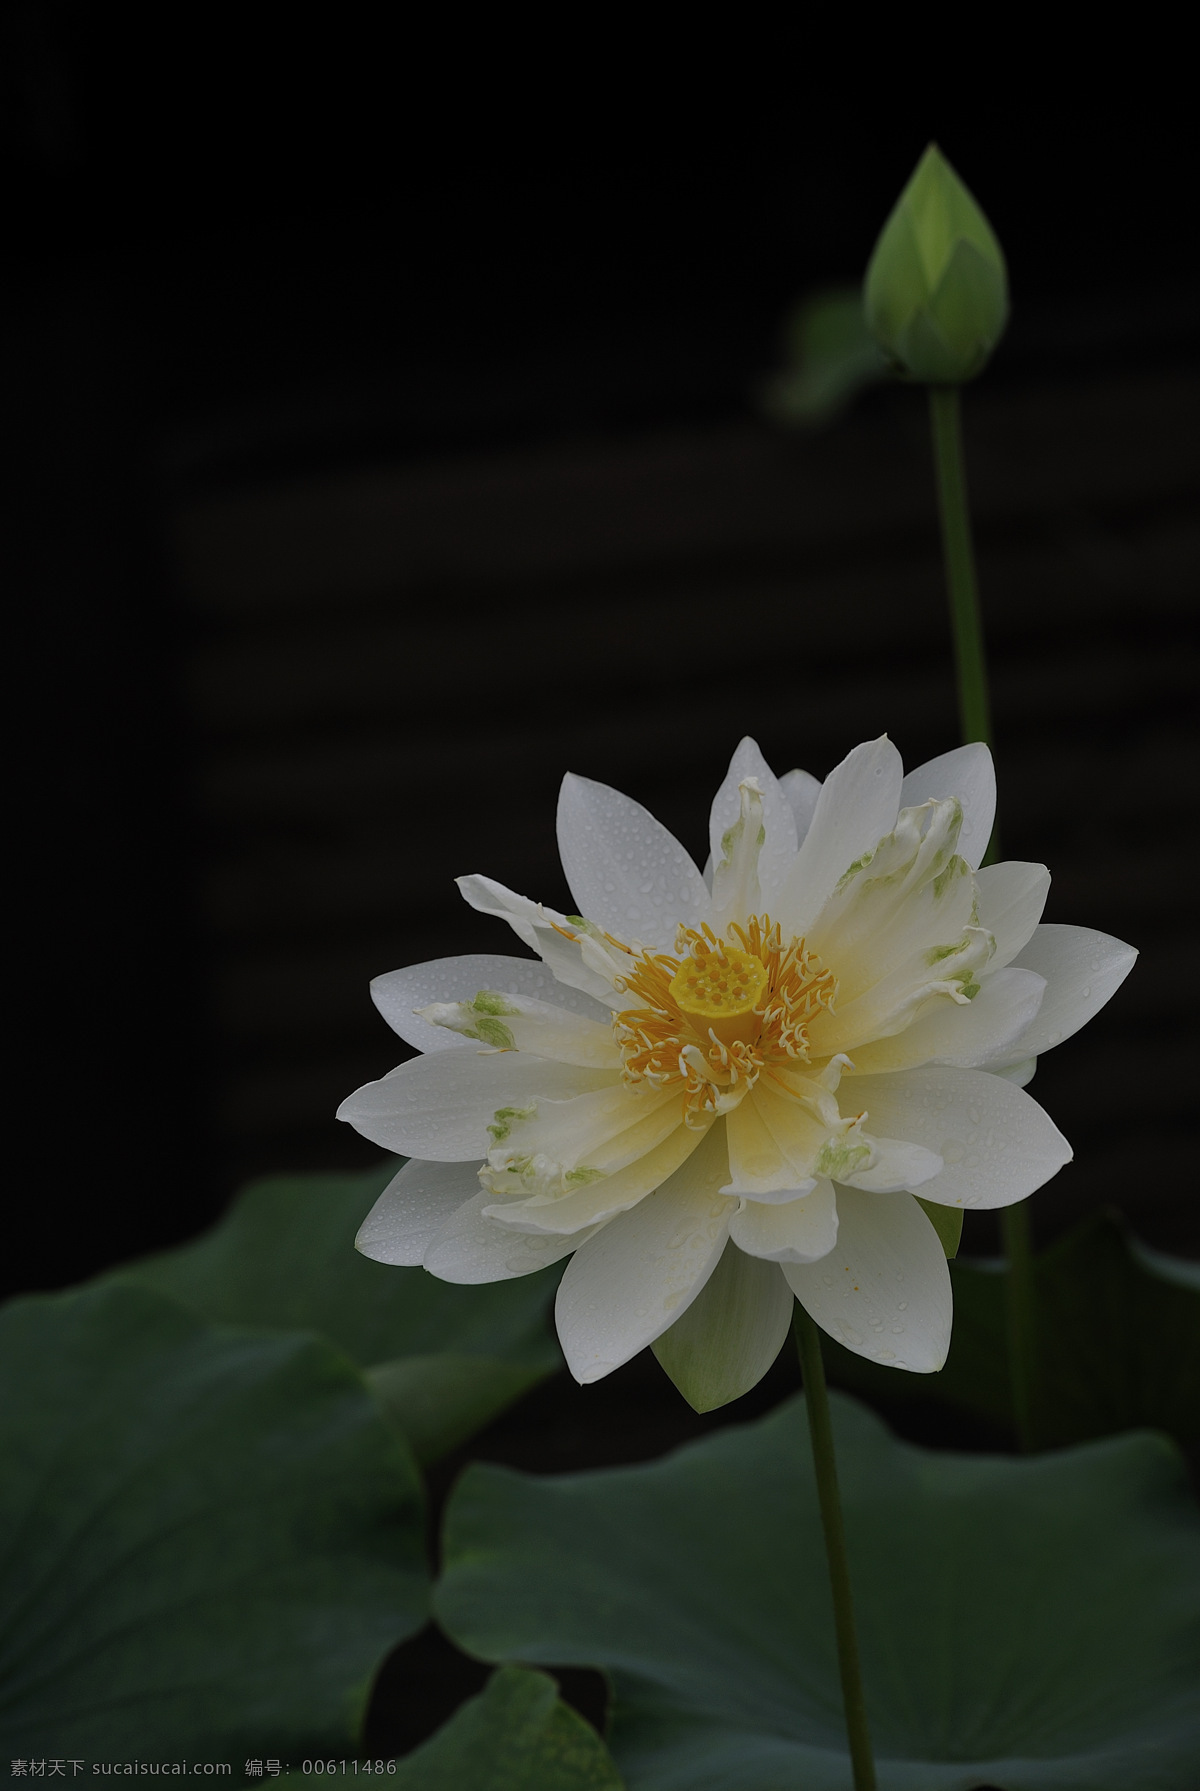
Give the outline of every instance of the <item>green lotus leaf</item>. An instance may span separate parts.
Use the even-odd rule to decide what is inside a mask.
[[[412,1456],[349,1361],[320,1338],[220,1331],[148,1289],[113,1286],[13,1302],[0,1315],[0,1457],[0,1733],[9,1757],[113,1761],[168,1756],[230,1761],[246,1752],[354,1751],[375,1673],[391,1647],[423,1626],[428,1611],[421,1490]]]
[[[587,1722],[558,1698],[555,1682],[545,1673],[509,1666],[495,1672],[482,1693],[466,1702],[432,1738],[403,1760],[385,1782],[399,1791],[621,1791],[622,1781],[606,1748]]]
[[[387,1412],[402,1429],[419,1463],[427,1466],[467,1440],[545,1376],[545,1369],[488,1357],[441,1353],[399,1358],[366,1370],[366,1378]]]
[[[934,1453],[897,1441],[865,1407],[836,1394],[832,1402],[869,1713],[882,1791],[1132,1791],[1192,1791],[1200,1745],[1200,1523],[1173,1447],[1145,1433],[1027,1460]],[[488,1465],[469,1469],[446,1513],[444,1577],[434,1594],[439,1621],[461,1646],[484,1658],[596,1666],[611,1674],[615,1703],[610,1747],[631,1791],[844,1791],[849,1782],[829,1592],[802,1400],[794,1398],[754,1425],[733,1426],[648,1466],[539,1479]]]
[[[364,1367],[380,1370],[379,1390],[391,1414],[409,1434],[420,1461],[428,1462],[474,1433],[535,1383],[562,1365],[548,1317],[561,1266],[517,1279],[468,1288],[439,1281],[422,1269],[387,1266],[358,1254],[353,1243],[361,1222],[398,1169],[396,1158],[374,1170],[355,1174],[279,1176],[250,1183],[216,1227],[195,1241],[118,1268],[102,1279],[151,1287],[184,1302],[212,1322],[320,1331]]]

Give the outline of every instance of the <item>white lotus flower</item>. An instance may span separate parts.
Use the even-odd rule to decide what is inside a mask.
[[[718,1405],[757,1382],[783,1345],[795,1295],[826,1331],[858,1354],[918,1373],[939,1369],[950,1344],[951,1292],[943,1242],[924,1210],[1000,1207],[1028,1196],[1071,1158],[1068,1143],[1025,1089],[1037,1056],[1081,1027],[1121,984],[1136,953],[1099,932],[1039,923],[1050,879],[1044,866],[1013,862],[977,869],[992,830],[996,782],[986,746],[965,746],[905,775],[887,737],[854,749],[822,785],[800,770],[776,779],[753,740],[743,740],[712,806],[710,874],[640,805],[605,785],[569,774],[558,803],[558,844],[579,915],[560,915],[479,875],[459,879],[467,902],[506,921],[537,957],[468,956],[428,962],[375,979],[371,993],[384,1018],[423,1054],[351,1095],[338,1114],[374,1142],[409,1157],[362,1227],[357,1247],[382,1262],[421,1265],[445,1280],[470,1284],[526,1274],[571,1254],[556,1300],[557,1331],[576,1380],[594,1382],[649,1344],[695,1405]]]

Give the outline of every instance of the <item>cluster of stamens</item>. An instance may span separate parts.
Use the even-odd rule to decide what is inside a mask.
[[[797,937],[785,945],[778,926],[767,916],[754,916],[744,926],[730,925],[727,939],[718,938],[707,924],[698,929],[680,925],[675,942],[676,956],[645,951],[615,985],[638,1003],[614,1015],[614,1028],[623,1056],[623,1077],[627,1085],[665,1089],[677,1083],[685,1100],[687,1123],[704,1124],[713,1114],[730,1110],[753,1085],[767,1062],[808,1061],[808,1023],[818,1010],[832,1008],[837,982]]]

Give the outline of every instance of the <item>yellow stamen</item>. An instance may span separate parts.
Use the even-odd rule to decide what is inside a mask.
[[[627,1084],[665,1088],[677,1083],[684,1098],[688,1122],[700,1125],[741,1098],[768,1064],[808,1060],[807,1023],[820,1008],[832,1008],[837,983],[797,937],[784,946],[779,929],[767,916],[752,916],[744,926],[730,926],[728,942],[717,938],[709,926],[679,928],[674,955],[643,952],[618,985],[638,1003],[613,1017]]]

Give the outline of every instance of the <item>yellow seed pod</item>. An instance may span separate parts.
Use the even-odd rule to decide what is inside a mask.
[[[747,952],[727,947],[721,951],[686,958],[668,986],[672,1000],[703,1037],[711,1028],[725,1043],[737,1038],[750,1039],[756,1027],[757,1019],[754,1012],[767,987],[768,973],[761,960]]]

